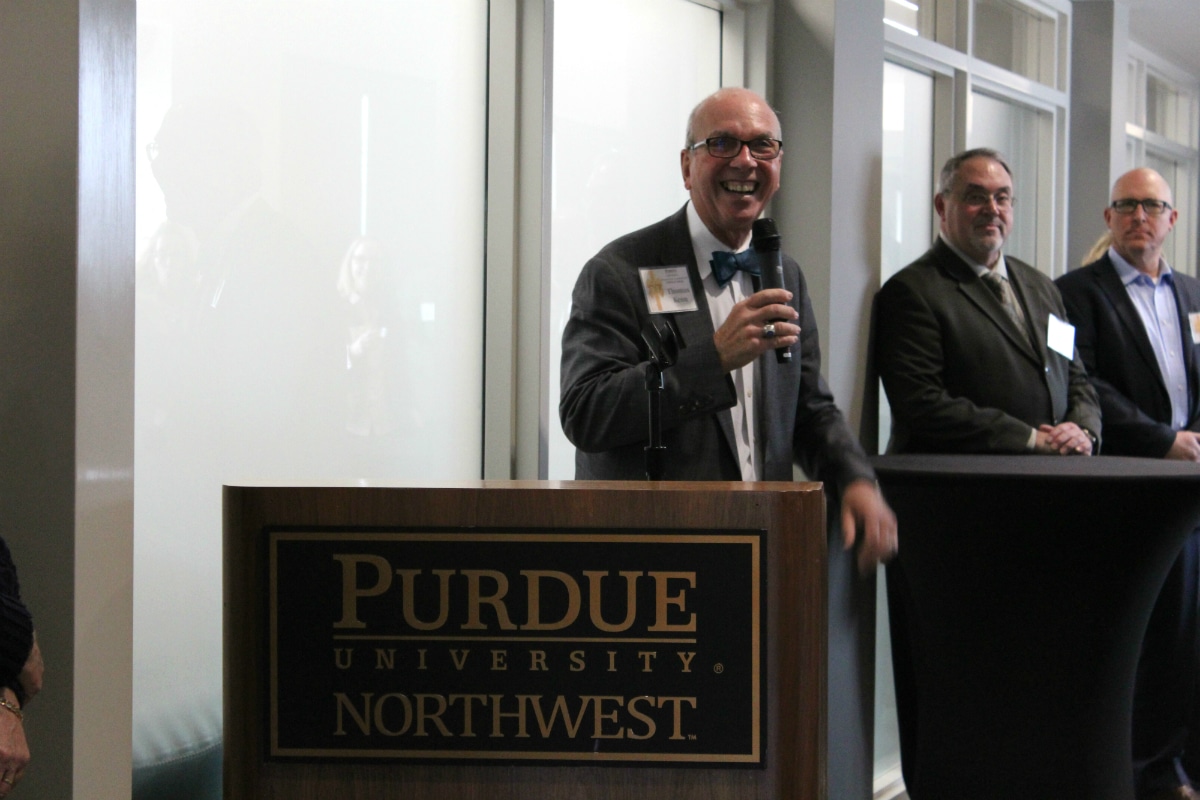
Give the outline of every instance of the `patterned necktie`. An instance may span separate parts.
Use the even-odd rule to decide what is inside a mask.
[[[990,270],[980,276],[985,284],[999,300],[1010,317],[1021,331],[1026,332],[1024,314],[1007,279]]]
[[[723,251],[713,251],[710,265],[719,287],[724,288],[739,269],[756,276],[761,274],[758,258],[753,250],[748,250],[738,253]]]

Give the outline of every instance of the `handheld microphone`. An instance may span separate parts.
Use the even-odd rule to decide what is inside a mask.
[[[759,260],[763,289],[784,288],[781,246],[781,239],[773,219],[761,218],[754,221],[752,228],[752,246]],[[789,347],[775,349],[777,364],[791,364],[792,354]],[[777,319],[770,322],[781,322],[786,320]]]

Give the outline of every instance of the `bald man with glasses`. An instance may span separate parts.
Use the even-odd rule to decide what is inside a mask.
[[[844,545],[858,544],[858,564],[865,571],[896,552],[896,519],[879,492],[869,460],[842,415],[821,375],[818,335],[803,276],[793,259],[783,256],[783,288],[762,288],[756,275],[757,261],[750,249],[753,225],[779,186],[783,144],[779,119],[763,98],[747,89],[725,88],[702,100],[691,113],[679,165],[690,200],[672,216],[608,244],[584,266],[574,289],[570,315],[562,339],[560,421],[576,452],[576,479],[645,480],[649,422],[646,372],[651,354],[642,334],[648,323],[672,316],[686,345],[664,376],[662,411],[665,480],[790,481],[796,464],[810,477],[825,482],[835,500],[840,499]],[[780,363],[775,350],[791,351],[791,363]]]
[[[1057,283],[1076,331],[1076,342],[1102,404],[1106,454],[1200,461],[1200,281],[1171,269],[1161,250],[1178,217],[1169,184],[1153,169],[1140,168],[1127,172],[1115,182],[1104,218],[1113,240],[1107,252],[1097,260],[1058,279]],[[1200,779],[1200,628],[1197,623],[1200,596],[1200,528],[1189,537],[1161,592],[1143,644],[1135,691],[1133,745],[1138,800],[1199,800],[1200,796],[1190,783]]]

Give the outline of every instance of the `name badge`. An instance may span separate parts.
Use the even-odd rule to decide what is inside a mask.
[[[1188,314],[1193,344],[1200,344],[1200,312],[1193,312]]]
[[[1074,358],[1075,327],[1051,313],[1048,320],[1047,339],[1046,343],[1049,348],[1062,355],[1069,360]]]
[[[694,296],[686,265],[654,268],[640,268],[639,272],[648,309],[650,314],[663,314],[698,310],[697,300]]]

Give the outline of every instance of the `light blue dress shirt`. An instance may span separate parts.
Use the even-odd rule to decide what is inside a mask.
[[[1129,296],[1141,319],[1153,350],[1170,397],[1172,409],[1172,426],[1176,431],[1186,428],[1188,420],[1188,382],[1184,359],[1179,312],[1174,289],[1173,272],[1165,260],[1161,260],[1159,276],[1156,280],[1141,272],[1128,262],[1114,249],[1110,247],[1109,256]]]

